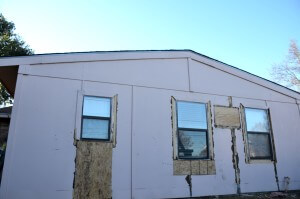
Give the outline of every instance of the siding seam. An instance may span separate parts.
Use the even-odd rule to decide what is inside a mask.
[[[133,157],[132,159],[133,153],[133,142],[132,144],[133,136],[133,86],[131,86],[131,135],[130,133],[131,141],[130,146],[131,154],[130,159],[131,157],[131,170],[130,178],[131,194],[131,198],[133,198]]]
[[[93,82],[100,83],[110,84],[126,86],[133,86],[143,88],[158,89],[163,90],[176,91],[183,92],[200,94],[211,95],[217,96],[228,97],[228,95],[226,95],[210,93],[195,91],[182,90],[178,89],[164,88],[155,87],[138,85],[134,85],[122,83],[117,83],[101,81],[88,80],[84,80],[73,78],[56,77],[41,75],[33,75],[31,74],[27,76],[39,77],[43,77],[57,79],[61,79],[77,81]],[[274,102],[281,103],[292,104],[296,104],[298,103],[280,101],[265,99],[251,98],[247,97],[243,97],[231,95],[233,97],[242,99],[246,99],[264,101]],[[20,73],[18,74],[22,75],[24,74]],[[291,97],[289,98],[296,99],[292,97]],[[282,95],[284,95],[283,93]]]
[[[191,60],[190,56],[188,59],[187,57],[187,62],[188,76],[188,84],[189,90],[191,93],[191,89],[190,78],[190,58]]]

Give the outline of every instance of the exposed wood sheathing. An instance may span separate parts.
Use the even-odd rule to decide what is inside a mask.
[[[114,95],[116,96],[113,96],[112,101],[112,106],[111,123],[110,133],[112,144],[113,142],[113,146],[115,149],[117,142],[117,138],[116,140],[117,134],[117,115],[118,99],[118,95]]]
[[[207,174],[210,175],[215,175],[216,174],[215,161],[207,161]]]
[[[240,177],[239,160],[239,156],[237,150],[236,139],[235,128],[233,127],[231,127],[231,135],[232,141],[231,139],[232,145],[231,147],[232,151],[232,157],[233,167],[235,171],[235,180],[237,187],[237,194],[239,194],[241,193],[240,184]],[[229,108],[233,108],[232,98],[230,95],[228,98],[229,106]],[[239,113],[239,109],[237,109],[238,111],[238,115]]]
[[[208,140],[209,154],[209,158],[210,160],[214,160],[214,148],[213,131],[213,127],[212,123],[213,125],[212,116],[211,105],[211,101],[208,101],[207,106],[207,119],[208,123],[207,121],[208,135]]]
[[[199,175],[200,171],[200,162],[198,161],[191,161],[191,174],[194,175]]]
[[[215,127],[222,128],[240,128],[240,120],[239,109],[234,107],[228,107],[218,106],[214,106],[215,120]]]
[[[239,162],[239,158],[237,150],[236,142],[236,138],[235,131],[234,129],[231,129],[232,145],[231,150],[232,148],[232,157],[233,167],[235,171],[235,179],[237,186],[237,194],[240,194],[240,175]]]
[[[177,147],[178,147],[177,142],[178,141],[177,138],[177,111],[176,104],[176,100],[172,95],[171,100],[171,110],[172,116],[171,114],[172,128],[172,137],[173,153],[173,159],[177,159],[178,158],[178,154]]]
[[[199,161],[200,169],[199,173],[200,172],[199,174],[202,175],[207,175],[208,173],[207,167],[208,163],[207,161]]]
[[[111,198],[112,196],[111,184],[112,172],[112,143],[99,142],[91,141],[77,141],[76,162],[75,176],[74,183],[74,190],[73,199],[90,199]]]
[[[214,175],[216,174],[215,161],[213,160],[173,160],[173,175]]]
[[[191,173],[191,161],[189,160],[174,160],[173,163],[173,171],[174,175],[190,175]]]
[[[245,112],[245,110],[244,105],[240,104],[240,108],[241,122],[241,127],[243,138],[244,145],[245,161],[246,163],[250,163],[250,159],[248,154],[249,154],[248,148],[248,144],[246,130]]]

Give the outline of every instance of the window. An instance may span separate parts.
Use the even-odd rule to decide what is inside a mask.
[[[81,128],[81,138],[84,139],[109,140],[110,140],[110,135],[111,111],[111,98],[102,97],[84,96],[83,103],[82,119]]]
[[[245,108],[245,114],[247,138],[248,150],[248,155],[250,159],[266,159],[273,160],[273,156],[271,138],[271,132],[270,127],[269,114],[268,110],[260,109],[249,108]]]
[[[211,102],[207,100],[207,103],[194,102],[190,102],[178,100],[178,102],[172,95],[171,100],[171,107],[172,135],[173,157],[173,175],[216,175],[216,169],[214,157],[213,140],[212,113],[211,110]]]
[[[206,104],[193,102],[177,101],[177,121],[178,127],[177,125],[178,131],[178,157],[182,159],[208,159],[208,134],[207,121],[206,108]]]

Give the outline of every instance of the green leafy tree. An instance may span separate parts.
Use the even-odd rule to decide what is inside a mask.
[[[12,103],[12,99],[10,95],[2,84],[0,82],[0,105],[3,104],[10,103],[10,104]]]
[[[11,22],[7,21],[4,16],[0,13],[0,57],[9,56],[20,56],[29,55],[33,54],[33,51],[25,43],[20,37],[20,36],[15,33],[14,34],[15,26],[13,22]],[[0,81],[0,104],[11,103],[12,98],[11,97],[5,88]]]
[[[285,60],[282,63],[274,65],[272,68],[271,77],[272,75],[273,79],[279,83],[283,84],[288,87],[294,89],[298,91],[300,91],[300,52],[296,42],[292,40],[290,44],[289,51],[289,53]]]

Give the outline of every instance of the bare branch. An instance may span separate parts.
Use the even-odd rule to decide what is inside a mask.
[[[299,92],[300,86],[300,53],[296,41],[292,40],[290,44],[289,51],[289,53],[285,60],[280,64],[277,64],[272,67],[271,75],[273,79],[279,83],[281,83],[288,87],[293,88],[297,87],[296,88]]]

